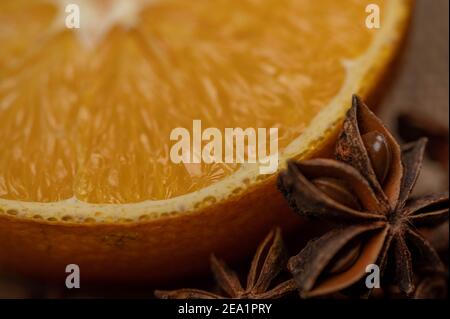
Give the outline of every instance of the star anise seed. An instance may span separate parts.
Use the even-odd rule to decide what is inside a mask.
[[[288,265],[302,297],[319,296],[337,292],[358,282],[366,273],[366,268],[370,263],[379,265],[382,275],[385,273],[388,257],[394,260],[388,264],[395,267],[395,282],[404,294],[409,295],[414,291],[414,265],[431,265],[438,271],[443,270],[443,265],[433,247],[417,232],[416,227],[437,225],[448,218],[448,194],[438,194],[415,199],[409,198],[419,173],[426,143],[425,138],[406,145],[402,149],[381,122],[358,97],[354,95],[352,106],[348,112],[336,146],[336,159],[320,159],[304,160],[299,162],[289,161],[287,170],[280,173],[278,185],[288,202],[297,213],[303,216],[313,216],[340,223],[340,226],[317,239],[311,240],[298,255],[290,258]],[[325,188],[318,180],[328,182]],[[349,194],[355,196],[355,200],[349,201]],[[335,185],[330,185],[333,181],[339,180]],[[352,202],[358,202],[360,206],[356,206]]]
[[[376,131],[372,131],[362,135],[362,139],[375,173],[380,184],[383,184],[389,171],[390,165],[392,158],[391,150],[383,134]]]
[[[279,276],[282,271],[286,269],[287,257],[281,235],[280,229],[276,228],[270,232],[259,246],[251,264],[245,289],[242,286],[236,273],[229,268],[225,263],[214,256],[211,256],[211,268],[218,286],[227,295],[221,295],[202,290],[194,289],[182,289],[170,291],[155,291],[155,296],[164,299],[219,299],[223,298],[244,299],[271,299],[280,298],[290,293],[296,289],[293,278],[285,281],[271,289],[269,289],[273,281]]]

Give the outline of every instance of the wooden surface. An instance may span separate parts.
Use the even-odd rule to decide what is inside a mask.
[[[399,114],[412,114],[427,121],[432,125],[445,128],[448,133],[449,121],[449,40],[449,0],[416,0],[414,12],[406,44],[399,58],[397,68],[390,80],[391,84],[382,99],[380,107],[380,116],[393,132],[397,133],[397,118]],[[416,193],[439,191],[447,188],[448,172],[443,171],[441,165],[427,159],[418,183]]]

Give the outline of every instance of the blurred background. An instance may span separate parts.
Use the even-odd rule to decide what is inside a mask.
[[[415,190],[416,194],[448,190],[448,175],[449,79],[449,0],[415,0],[415,7],[408,35],[404,47],[393,66],[390,74],[388,83],[383,83],[385,89],[382,95],[375,97],[379,114],[391,130],[402,141],[406,142],[414,140],[421,136],[427,136],[429,140],[428,152],[421,175]],[[64,289],[64,283],[46,283],[19,277],[13,274],[6,273],[0,269],[0,298],[68,298],[127,297],[152,298],[154,287],[95,287],[85,288],[81,283],[81,288],[73,290]],[[446,245],[440,248],[444,254],[448,254],[448,223],[435,230],[440,236],[446,238]],[[189,284],[189,280],[185,283],[180,283],[180,287]],[[208,279],[203,279],[205,285],[209,285]],[[205,278],[209,278],[210,274],[205,274]]]

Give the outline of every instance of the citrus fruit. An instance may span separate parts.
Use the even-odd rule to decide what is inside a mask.
[[[204,269],[211,252],[236,259],[251,249],[273,224],[291,225],[292,219],[274,184],[276,174],[260,175],[257,165],[229,163],[195,164],[174,163],[170,157],[170,132],[177,127],[190,128],[194,119],[200,119],[205,127],[278,128],[279,162],[281,167],[287,158],[312,156],[330,144],[355,93],[365,96],[373,91],[399,45],[409,14],[409,1],[400,0],[342,1],[325,0],[207,1],[160,0],[144,1],[41,1],[7,0],[0,3],[0,256],[0,266],[34,275],[61,277],[67,264],[79,264],[84,278],[100,280],[165,280]],[[80,28],[67,27],[68,3],[79,5]],[[381,19],[379,28],[368,28],[369,4],[378,5]]]

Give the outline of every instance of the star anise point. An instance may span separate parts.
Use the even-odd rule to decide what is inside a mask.
[[[290,293],[296,289],[293,279],[289,279],[281,283],[270,289],[274,279],[278,277],[280,273],[286,269],[287,258],[281,234],[280,228],[275,228],[267,235],[258,248],[251,264],[245,289],[242,286],[236,273],[229,268],[226,263],[212,254],[210,258],[211,269],[215,279],[220,289],[226,296],[213,293],[206,291],[194,289],[182,289],[171,291],[155,291],[155,297],[160,298],[224,298],[247,299],[269,299],[280,298]]]

